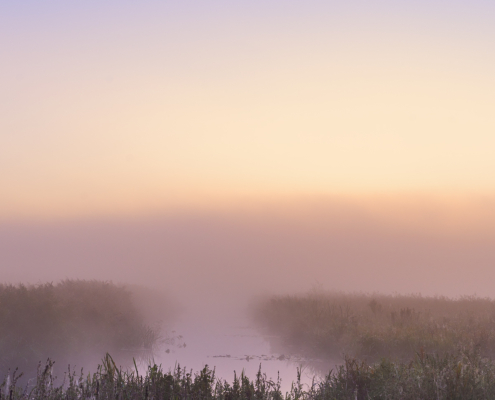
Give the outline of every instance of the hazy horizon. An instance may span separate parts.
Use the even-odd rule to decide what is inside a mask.
[[[72,221],[45,221],[2,224],[0,228],[0,252],[3,266],[2,281],[35,283],[65,279],[94,279],[111,280],[117,283],[135,283],[163,289],[182,306],[214,308],[225,302],[231,306],[245,306],[253,297],[267,294],[304,292],[316,286],[326,290],[392,293],[415,293],[450,296],[473,295],[495,297],[495,293],[490,283],[495,274],[492,267],[495,260],[495,230],[493,201],[486,199],[449,204],[442,200],[430,201],[411,197],[408,201],[393,199],[359,203],[340,199],[315,200],[283,205],[274,203],[248,208],[194,212],[137,218],[114,218]]]
[[[179,1],[2,1],[0,7],[0,284],[32,284],[81,279],[139,286],[159,300],[140,299],[149,314],[181,309],[183,320],[177,325],[178,345],[161,353],[163,363],[186,362],[198,369],[213,361],[224,374],[243,369],[254,354],[270,366],[274,378],[279,368],[294,376],[297,367],[269,343],[247,318],[249,305],[263,296],[306,293],[310,290],[459,297],[473,295],[495,299],[495,51],[495,2],[485,0],[459,1],[325,0]],[[410,351],[435,330],[439,344],[452,325],[428,318],[427,312],[399,302],[396,310],[383,313],[384,330],[411,336]],[[324,353],[337,336],[321,336],[320,332],[356,326],[342,312],[323,326],[316,317],[313,332]],[[348,341],[372,338],[383,325],[373,318],[380,305],[361,299],[368,329]],[[408,320],[397,330],[395,315],[417,316],[423,311],[416,338],[409,335]],[[485,328],[473,332],[469,315],[461,323],[466,343],[485,340]],[[493,331],[492,302],[477,309],[489,331]],[[19,330],[5,333],[16,344],[25,316],[18,314]],[[392,336],[383,338],[382,348],[405,339]],[[32,315],[44,319],[33,296]],[[455,303],[447,315],[456,316]],[[153,331],[141,331],[148,340]],[[9,351],[18,351],[0,340]]]

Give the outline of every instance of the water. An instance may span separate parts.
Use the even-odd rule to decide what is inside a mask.
[[[172,368],[177,364],[197,372],[206,365],[215,369],[216,377],[224,379],[231,383],[234,377],[234,370],[238,377],[243,371],[250,379],[254,379],[260,367],[262,372],[275,381],[280,377],[282,392],[290,390],[291,384],[297,380],[297,368],[301,369],[301,382],[305,385],[310,385],[316,372],[312,366],[314,360],[305,359],[286,352],[275,352],[267,339],[247,323],[247,319],[239,318],[232,318],[214,321],[199,318],[183,320],[167,333],[166,341],[155,354],[155,362],[162,365],[165,370]]]

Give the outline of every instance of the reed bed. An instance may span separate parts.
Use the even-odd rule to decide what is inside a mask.
[[[393,296],[362,294],[328,293],[311,293],[306,295],[296,296],[276,296],[262,300],[254,307],[254,317],[257,324],[269,334],[280,338],[283,346],[288,347],[294,352],[311,357],[336,358],[344,354],[374,362],[384,356],[405,361],[411,359],[419,352],[441,354],[454,353],[460,349],[474,349],[483,357],[493,358],[495,354],[495,301],[486,298],[468,297],[453,299],[442,297],[430,297],[397,295]]]
[[[39,364],[37,377],[35,381],[23,387],[17,385],[18,374],[9,374],[0,386],[0,398],[12,400],[81,400],[85,399],[104,400],[245,400],[405,400],[421,399],[450,400],[482,400],[495,398],[495,365],[491,360],[481,358],[479,354],[459,352],[440,357],[421,353],[408,363],[385,360],[371,365],[347,358],[343,364],[328,374],[324,379],[305,386],[301,384],[299,373],[289,392],[281,393],[280,381],[267,378],[260,370],[252,380],[242,373],[230,383],[215,377],[215,371],[206,367],[195,374],[179,366],[166,372],[158,365],[150,365],[144,374],[139,374],[138,369],[125,371],[117,367],[108,353],[95,373],[86,375],[81,371],[78,375],[69,369],[58,384],[52,372],[53,362],[49,360],[44,367]]]
[[[112,352],[117,359],[132,362],[132,356],[149,355],[159,339],[160,332],[148,325],[134,303],[132,294],[127,288],[107,282],[93,281],[66,280],[56,284],[50,283],[30,286],[20,285],[0,285],[0,374],[4,374],[9,368],[19,367],[25,373],[25,377],[35,376],[38,361],[51,357],[63,365],[77,360],[78,365],[97,365],[102,353]]]

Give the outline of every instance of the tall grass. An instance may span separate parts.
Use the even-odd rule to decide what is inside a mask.
[[[312,293],[302,296],[281,296],[268,298],[258,303],[254,310],[255,321],[270,334],[279,336],[285,346],[290,346],[292,350],[310,356],[334,358],[344,354],[373,361],[385,356],[405,360],[411,359],[418,352],[443,354],[455,352],[460,348],[476,349],[483,357],[495,357],[495,301],[483,298],[467,297],[452,299],[441,297],[404,296],[400,295],[392,296],[360,294],[326,293]]]
[[[66,280],[56,284],[43,284],[30,286],[20,285],[0,285],[0,372],[4,372],[8,369],[18,367],[30,376],[35,374],[34,367],[38,361],[53,357],[63,365],[75,360],[81,365],[88,364],[93,356],[112,352],[118,357],[125,357],[129,359],[145,352],[151,352],[159,337],[159,333],[147,325],[133,302],[131,291],[108,282]],[[94,361],[98,362],[99,356]]]
[[[260,372],[252,380],[243,374],[235,377],[232,383],[216,378],[215,371],[206,367],[195,374],[179,366],[165,373],[160,366],[150,365],[145,374],[139,374],[138,370],[123,370],[116,365],[108,354],[94,374],[77,374],[68,370],[59,384],[51,371],[53,364],[50,360],[45,366],[39,366],[36,381],[25,386],[18,386],[15,373],[6,377],[0,387],[0,397],[12,400],[74,400],[78,399],[139,400],[143,399],[184,400],[364,400],[370,399],[391,400],[433,399],[438,400],[482,400],[495,398],[495,364],[476,353],[456,353],[441,357],[419,353],[413,361],[407,363],[384,360],[372,365],[352,359],[346,359],[344,364],[332,371],[322,380],[307,386],[301,384],[299,373],[289,392],[281,393],[280,380],[274,381]]]

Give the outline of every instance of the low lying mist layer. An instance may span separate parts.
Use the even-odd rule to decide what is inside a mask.
[[[106,352],[111,352],[121,362],[132,362],[132,357],[147,357],[159,339],[160,332],[157,327],[148,325],[144,315],[139,309],[139,305],[128,288],[107,282],[94,281],[66,280],[56,284],[50,283],[26,286],[22,285],[0,285],[0,371],[6,371],[17,367],[29,376],[34,374],[37,363],[48,358],[55,359],[61,370],[65,369],[68,364],[80,366],[95,365]],[[143,298],[142,292],[139,299]]]
[[[412,359],[417,353],[428,353],[443,354],[455,352],[460,349],[470,349],[485,357],[495,358],[495,301],[487,298],[465,297],[454,299],[443,297],[430,297],[398,295],[383,295],[328,293],[311,293],[306,295],[296,296],[276,296],[262,300],[254,308],[255,321],[269,333],[280,337],[282,345],[310,357],[319,357],[336,358],[344,354],[373,361],[386,357],[398,358],[404,360]]]

